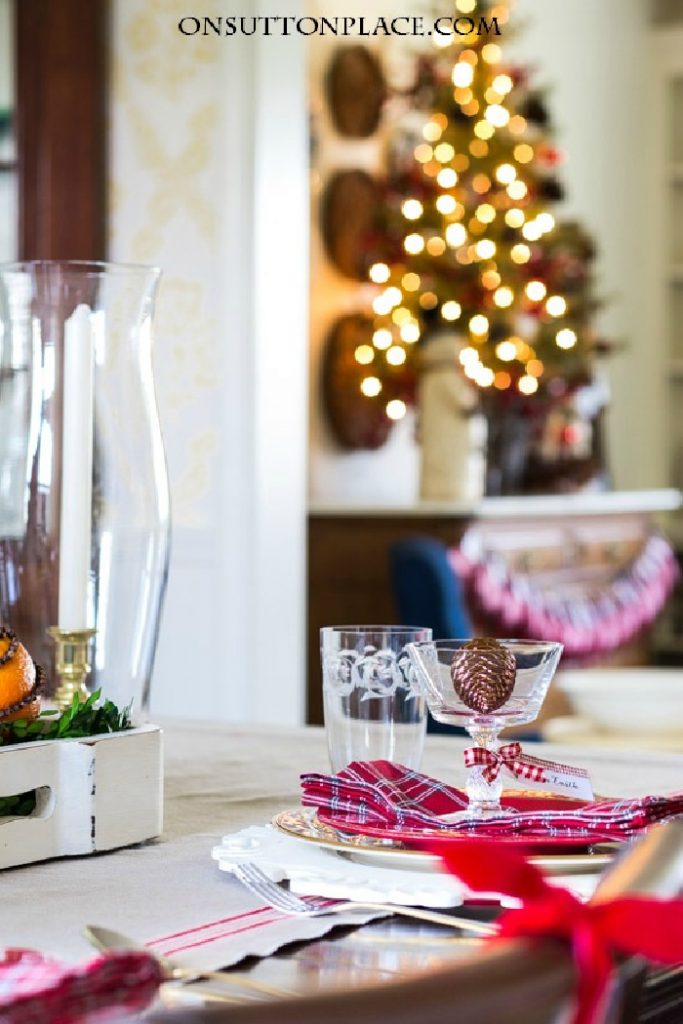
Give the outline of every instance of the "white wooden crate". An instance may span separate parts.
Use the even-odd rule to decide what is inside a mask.
[[[158,836],[162,829],[163,775],[161,730],[152,724],[127,731],[79,739],[62,739],[0,747],[0,798],[38,789],[37,805],[31,816],[0,819],[0,869],[36,862],[55,857],[82,855],[126,846]]]

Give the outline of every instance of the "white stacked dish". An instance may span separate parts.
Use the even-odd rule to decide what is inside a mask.
[[[640,667],[633,668],[558,670],[554,684],[567,695],[577,716],[598,732],[673,738],[679,736],[683,750],[683,668]],[[553,739],[560,737],[551,729]]]

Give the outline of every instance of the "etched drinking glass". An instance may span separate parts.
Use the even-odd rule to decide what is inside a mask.
[[[321,631],[321,653],[323,676],[324,716],[329,754],[333,772],[338,772],[354,760],[388,760],[418,769],[422,758],[427,716],[424,696],[415,684],[415,671],[407,650],[408,643],[420,644],[431,639],[431,629],[418,627],[375,625],[325,627]]]

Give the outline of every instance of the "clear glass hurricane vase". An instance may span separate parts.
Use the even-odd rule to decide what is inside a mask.
[[[132,700],[138,716],[145,716],[168,569],[170,524],[167,472],[152,377],[152,316],[160,272],[156,268],[87,262],[39,261],[0,265],[0,621],[14,628],[38,662],[45,666],[54,689],[54,647],[46,632],[49,626],[95,629],[89,689],[101,688],[107,697],[122,705]],[[85,338],[92,356],[84,374],[68,352]],[[84,570],[81,596],[79,590],[76,552],[83,551]],[[88,471],[77,474],[83,452],[89,452]],[[85,495],[86,505],[80,520],[74,511]]]

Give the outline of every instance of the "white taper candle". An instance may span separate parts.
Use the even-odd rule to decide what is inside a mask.
[[[89,626],[88,593],[91,557],[92,527],[93,423],[94,380],[94,351],[90,307],[81,303],[66,322],[64,332],[61,515],[59,557],[59,628],[64,629],[83,629]]]

